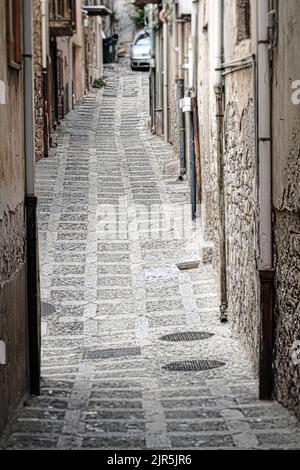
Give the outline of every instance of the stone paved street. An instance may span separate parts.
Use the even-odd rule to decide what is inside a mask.
[[[89,94],[81,105],[66,118],[58,132],[58,148],[52,150],[50,157],[39,162],[37,187],[39,198],[42,301],[55,306],[55,312],[44,311],[42,318],[42,392],[40,397],[29,397],[19,408],[5,437],[4,447],[22,449],[246,449],[291,449],[300,447],[300,430],[294,418],[277,402],[260,402],[257,398],[257,381],[230,325],[219,323],[217,284],[211,264],[201,263],[188,270],[178,270],[177,263],[199,259],[191,226],[191,237],[176,237],[174,226],[160,223],[161,207],[166,214],[182,209],[189,200],[188,183],[177,183],[178,164],[172,152],[172,146],[164,144],[160,138],[148,132],[148,73],[130,72],[125,62],[106,69],[109,79],[104,91]],[[162,367],[170,363],[193,360],[213,360],[222,362],[221,367],[204,371],[170,371]],[[198,341],[169,342],[160,339],[164,334],[205,331],[214,335]],[[148,227],[147,212],[152,215],[151,234]]]

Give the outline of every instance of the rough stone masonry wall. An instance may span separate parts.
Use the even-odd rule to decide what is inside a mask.
[[[252,68],[238,73],[227,78],[226,89],[228,99],[226,103],[225,122],[225,182],[226,216],[227,266],[229,312],[230,318],[254,364],[257,369],[259,354],[259,287],[255,260],[256,230],[256,209],[257,205],[256,188],[255,124],[253,99],[248,92],[252,89]]]
[[[274,362],[275,382],[275,392],[278,399],[286,406],[300,417],[300,342],[296,347],[296,341],[300,341],[300,104],[292,101],[292,85],[295,81],[300,80],[300,63],[297,59],[300,40],[300,2],[296,0],[290,0],[286,2],[279,2],[279,33],[278,44],[274,51],[273,88],[273,175],[274,233],[276,304],[275,315],[275,358]],[[293,358],[291,349],[295,344],[298,357]]]
[[[275,276],[276,298],[275,321],[275,358],[274,362],[275,380],[275,391],[278,399],[286,406],[300,417],[300,297],[299,293],[300,287],[300,167],[300,116],[291,126],[290,132],[287,136],[288,150],[288,156],[285,169],[282,177],[284,184],[281,206],[274,207],[275,231],[274,243],[275,253]],[[297,340],[298,344],[295,350],[298,354],[298,361],[293,360],[292,353],[292,348]]]
[[[6,344],[7,365],[0,365],[0,432],[4,428],[6,421],[11,409],[22,397],[26,390],[27,377],[27,336],[26,313],[26,293],[25,288],[26,284],[25,253],[24,206],[22,202],[13,210],[8,210],[1,214],[0,219],[0,251],[1,255],[0,270],[0,339]]]
[[[211,259],[216,267],[218,263],[217,257],[218,247],[217,221],[218,207],[218,196],[217,173],[215,142],[215,95],[213,90],[214,80],[214,62],[213,53],[214,45],[213,41],[214,35],[213,27],[214,13],[211,9],[211,4],[206,0],[199,1],[198,45],[197,90],[198,105],[199,127],[200,154],[201,164],[202,194],[202,206],[201,210],[204,223],[204,235],[205,241],[213,241],[215,246],[211,253]]]
[[[5,83],[5,103],[0,105],[0,217],[0,340],[4,342],[6,349],[6,364],[0,364],[0,433],[6,422],[11,408],[20,400],[27,388],[27,339],[26,316],[26,272],[25,243],[24,186],[25,179],[24,170],[23,126],[23,71],[9,69],[6,53],[7,49],[6,36],[6,12],[5,5],[0,11],[0,79]]]
[[[33,36],[34,44],[34,85],[35,97],[34,95],[35,103],[35,144],[36,160],[40,160],[44,155],[44,123],[43,100],[43,84],[42,61],[42,56],[41,17],[41,13],[40,0],[33,0],[33,26],[34,38]]]

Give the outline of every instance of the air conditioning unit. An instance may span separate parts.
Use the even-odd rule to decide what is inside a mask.
[[[192,0],[178,0],[178,15],[180,16],[191,15],[192,9]]]

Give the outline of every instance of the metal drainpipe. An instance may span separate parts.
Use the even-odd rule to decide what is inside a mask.
[[[196,97],[196,88],[197,84],[196,77],[197,55],[197,49],[196,45],[197,33],[198,4],[198,0],[193,0],[192,4],[191,27],[191,37],[190,58],[189,60],[190,64],[189,79],[191,103],[191,110],[189,114],[189,137],[190,159],[190,181],[191,195],[192,217],[194,221],[196,217],[197,203],[196,180],[195,141],[194,110],[194,104]]]
[[[196,180],[195,157],[195,149],[194,134],[194,130],[193,111],[189,112],[189,137],[190,159],[190,180],[191,198],[192,220],[196,219]]]
[[[151,41],[151,52],[150,75],[150,104],[151,132],[155,133],[156,129],[155,119],[156,99],[156,58],[156,41],[155,10],[155,6],[152,4],[150,4],[150,19]]]
[[[179,181],[182,181],[184,176],[186,173],[186,166],[185,143],[185,120],[183,111],[180,105],[180,101],[184,96],[184,80],[179,77],[177,81],[178,93],[178,113],[179,135],[179,152],[180,166],[180,170]]]
[[[178,65],[179,61],[178,46],[178,30],[177,11],[177,3],[173,3],[173,14],[172,18],[173,26],[172,24],[173,29],[174,45],[173,49],[174,51],[174,62],[175,78],[175,82],[178,78]]]
[[[273,391],[273,374],[272,370],[273,354],[273,322],[274,300],[274,279],[272,225],[272,152],[271,147],[272,143],[271,128],[271,72],[269,50],[269,33],[267,23],[267,16],[269,12],[269,0],[260,0],[257,4],[257,139],[258,161],[259,211],[259,261],[261,320],[260,343],[259,390],[260,399],[271,399]]]
[[[163,112],[164,134],[164,142],[167,143],[169,142],[169,113],[168,86],[168,26],[167,19],[165,16],[165,10],[163,10],[160,16],[163,22],[163,107],[164,111]]]
[[[47,23],[48,17],[48,0],[41,0],[41,6],[42,40],[42,65],[43,87],[43,103],[44,125],[44,157],[49,157],[49,136],[48,127],[49,117],[49,113],[48,106],[49,108],[48,97],[48,78],[47,59],[48,55],[47,46],[49,40],[48,35]]]
[[[40,393],[40,309],[39,304],[40,300],[39,289],[38,262],[37,219],[37,199],[35,195],[34,185],[35,175],[35,153],[34,124],[34,95],[33,91],[34,87],[33,76],[33,47],[32,24],[32,0],[23,0],[23,47],[24,52],[23,56],[24,60],[24,123],[25,145],[25,164],[26,178],[25,187],[26,193],[25,197],[27,232],[27,290],[28,324],[29,370],[30,392],[37,395]]]
[[[178,114],[179,136],[179,149],[180,167],[180,171],[179,180],[183,181],[183,178],[186,173],[186,151],[185,142],[186,138],[185,119],[183,111],[180,105],[180,101],[184,96],[184,84],[183,71],[182,66],[184,61],[183,54],[183,27],[184,21],[178,19],[176,20],[178,31],[178,74],[177,85],[178,107]]]
[[[223,0],[215,0],[215,43],[216,47],[215,60],[215,86],[216,108],[216,146],[218,173],[219,197],[218,206],[219,204],[219,249],[220,271],[220,318],[221,322],[227,322],[227,316],[228,303],[227,296],[227,278],[226,245],[225,209],[224,171],[223,144],[223,96],[224,90],[222,74],[223,40]]]

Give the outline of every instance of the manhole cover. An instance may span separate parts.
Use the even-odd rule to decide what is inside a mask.
[[[168,334],[161,337],[159,339],[163,341],[175,342],[186,341],[194,341],[207,339],[213,336],[213,334],[208,332],[178,332],[176,333]]]
[[[41,305],[41,315],[45,315],[43,316],[49,315],[55,313],[56,309],[53,305],[45,302],[42,302]]]
[[[114,358],[130,356],[140,355],[141,351],[139,347],[135,348],[134,347],[132,348],[121,348],[117,349],[95,350],[89,350],[85,352],[84,357],[86,359],[99,359]]]
[[[193,360],[191,361],[184,361],[171,363],[164,366],[163,365],[163,369],[170,371],[181,371],[185,372],[190,371],[200,371],[209,370],[217,368],[219,368],[226,365],[224,362],[212,360]]]

